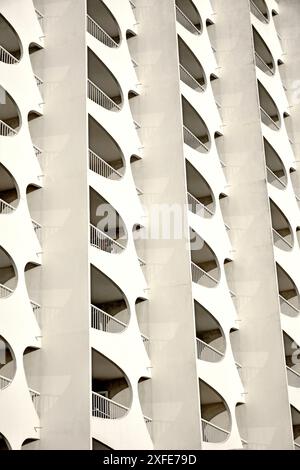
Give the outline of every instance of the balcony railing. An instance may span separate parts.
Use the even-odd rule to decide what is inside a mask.
[[[244,440],[246,439],[241,438],[241,442],[242,442],[243,449],[248,449],[248,441]]]
[[[38,413],[40,397],[40,393],[35,391],[31,389],[29,389],[30,395],[35,408]]]
[[[279,248],[284,250],[288,249],[289,250],[293,248],[293,246],[287,239],[282,236],[273,228],[273,235],[274,245]]]
[[[136,5],[134,0],[129,0],[130,2],[130,4],[133,10],[137,9],[136,8]]]
[[[5,200],[0,199],[0,214],[8,214],[14,211],[16,209],[13,206],[4,201]]]
[[[0,136],[12,136],[16,135],[17,132],[12,128],[8,125],[2,121],[0,119]]]
[[[291,368],[287,366],[286,367],[287,371],[288,383],[289,386],[300,388],[300,373]]]
[[[202,431],[203,441],[206,442],[218,443],[226,440],[230,434],[230,432],[212,423],[207,421],[204,419],[202,419]]]
[[[182,64],[180,64],[180,77],[183,82],[188,84],[191,88],[195,89],[199,89],[199,88],[203,91],[204,91],[204,87],[190,74]]]
[[[4,48],[1,45],[0,47],[0,61],[5,63],[8,64],[15,64],[19,62],[19,60],[17,59]]]
[[[274,75],[274,70],[269,67],[269,66],[260,55],[256,52],[255,53],[256,65],[260,68],[265,72],[268,74]]]
[[[115,240],[94,226],[94,225],[90,224],[90,241],[91,245],[103,251],[114,254],[118,254],[124,250],[124,246],[123,246]]]
[[[279,296],[281,311],[281,313],[289,316],[293,317],[297,316],[300,312],[298,308],[293,305],[287,300],[282,296],[280,294]]]
[[[122,177],[121,173],[120,173],[112,167],[98,155],[96,153],[89,149],[89,166],[90,170],[91,170],[103,177],[108,178],[115,177],[111,179],[116,179],[116,175],[118,179]]]
[[[43,27],[43,24],[44,16],[39,10],[35,8],[35,12],[39,22],[40,22],[41,27]]]
[[[41,235],[41,231],[42,227],[40,224],[33,220],[32,219],[32,223],[33,225],[34,231],[36,234],[39,240],[40,240]]]
[[[43,80],[35,74],[34,75],[35,79],[37,84],[37,86],[41,86],[43,84]]]
[[[146,350],[149,355],[149,351],[150,339],[146,336],[142,334],[141,333],[141,337]]]
[[[120,110],[120,107],[108,96],[96,85],[90,80],[88,80],[88,97],[97,104],[108,110],[113,111]]]
[[[105,45],[112,48],[116,48],[119,46],[118,45],[105,30],[88,15],[87,16],[87,29],[90,34]]]
[[[250,0],[250,3],[251,11],[254,15],[259,17],[260,20],[266,23],[268,23],[268,21],[266,17],[265,17],[261,11],[252,0]]]
[[[3,298],[8,297],[12,292],[13,294],[13,290],[8,287],[1,284],[0,285],[0,298]]]
[[[180,23],[191,32],[199,35],[201,31],[197,28],[189,18],[184,14],[180,8],[176,5],[176,18],[179,23]]]
[[[193,196],[192,194],[188,193],[188,203],[189,207],[193,213],[197,215],[207,216],[211,217],[210,216],[214,215],[212,211]]]
[[[0,375],[0,390],[1,390],[7,387],[12,381],[12,380],[7,378]]]
[[[129,408],[120,404],[97,393],[92,392],[92,414],[94,417],[108,419],[117,419],[121,418],[128,412]]]
[[[38,147],[35,145],[33,145],[33,148],[35,153],[37,157],[42,154],[42,150]]]
[[[38,315],[39,311],[40,313],[41,306],[37,303],[33,301],[30,301],[31,306],[33,311],[35,315]]]
[[[110,315],[104,311],[98,308],[91,304],[91,324],[92,328],[102,331],[110,333],[119,333],[124,330],[127,326],[125,323]]]
[[[294,443],[294,450],[300,450],[300,444],[299,444],[295,442]]]
[[[224,353],[223,353],[219,351],[215,348],[208,344],[197,338],[196,337],[197,349],[197,355],[198,359],[211,362],[217,362],[221,360],[224,357]]]
[[[195,150],[200,151],[198,152],[205,150],[207,153],[209,149],[201,140],[200,140],[185,126],[183,126],[184,136],[184,142]]]
[[[198,284],[204,285],[207,287],[212,287],[218,284],[218,281],[212,276],[197,265],[195,263],[191,262],[192,276],[192,281]],[[200,282],[203,278],[204,282]]]
[[[277,175],[275,175],[271,169],[267,167],[267,179],[269,183],[273,185],[279,189],[285,189],[287,185],[286,184],[285,182],[280,179]]]
[[[271,129],[279,130],[280,128],[280,127],[263,108],[264,107],[260,107],[261,115],[262,122],[269,127],[273,128]]]

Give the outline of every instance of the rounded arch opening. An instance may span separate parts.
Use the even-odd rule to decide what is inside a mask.
[[[273,236],[274,245],[278,248],[285,251],[289,251],[293,248],[294,242],[293,232],[290,223],[285,215],[273,201],[270,197],[270,206]]]
[[[272,56],[272,54],[269,48],[261,36],[256,29],[252,27],[255,54],[256,64],[262,71],[268,75],[274,75],[275,71],[275,62]]]
[[[226,349],[226,341],[223,329],[220,324],[212,314],[194,299],[194,306],[195,326],[196,332],[197,354],[198,359],[210,362],[220,362],[224,357]]]
[[[18,279],[17,270],[14,262],[12,258],[9,254],[4,248],[0,246],[0,299],[6,298],[12,294],[15,290],[17,286]]]
[[[19,109],[16,103],[9,93],[5,89],[1,88],[0,91],[0,136],[8,137],[12,137],[17,134],[21,127],[21,117]]]
[[[277,153],[268,141],[264,137],[264,149],[267,171],[267,178],[268,182],[278,189],[284,190],[286,187],[288,182],[287,177],[286,171],[283,163],[281,159]]]
[[[197,91],[204,91],[206,87],[206,79],[204,70],[202,66],[197,58],[185,42],[184,42],[180,36],[178,36],[178,48],[180,68],[180,76],[181,80],[191,88]]]
[[[187,180],[188,202],[190,210],[194,213],[206,218],[210,218],[214,215],[215,211],[215,201],[212,189],[206,181],[190,162],[186,160],[186,176]]]
[[[182,96],[183,123],[184,142],[190,147],[197,151],[201,153],[205,153],[209,152],[211,145],[210,137],[208,129],[204,121],[190,103]]]
[[[280,265],[276,263],[278,286],[281,313],[293,317],[299,316],[299,293],[296,285],[292,279]]]
[[[258,87],[260,107],[261,115],[261,119],[264,124],[273,130],[278,131],[281,127],[281,119],[279,111],[275,102],[271,96],[260,82],[258,80]]]
[[[251,12],[262,22],[265,23],[269,23],[270,19],[270,16],[267,4],[265,0],[251,0],[250,5]]]
[[[117,21],[113,14],[101,0],[87,0],[88,29],[88,32],[105,45],[109,47],[114,48],[120,46],[122,38],[121,37],[121,31]]]
[[[192,0],[175,0],[176,8],[176,17],[178,22],[189,31],[194,34],[198,35],[202,33],[203,27],[202,21],[198,10],[194,4]]]
[[[22,56],[22,46],[21,41],[16,31],[10,23],[6,19],[1,13],[0,15],[0,61],[9,64],[17,64],[21,60]]]
[[[9,214],[13,212],[18,206],[19,202],[19,189],[17,184],[13,176],[7,169],[4,165],[0,163],[0,214]]]
[[[16,370],[16,361],[14,353],[12,348],[8,342],[0,335],[0,391],[8,387],[12,382],[15,376]]]
[[[194,230],[190,228],[190,242],[192,270],[192,281],[205,287],[213,288],[217,286],[220,280],[221,273],[218,261],[216,256],[212,249],[209,246]]]

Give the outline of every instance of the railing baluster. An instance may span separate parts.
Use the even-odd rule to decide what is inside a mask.
[[[13,294],[13,290],[8,287],[1,284],[0,285],[0,298],[3,298],[8,297],[12,292]]]
[[[87,16],[87,28],[88,32],[98,40],[108,47],[116,48],[119,46],[118,45],[105,30],[88,15]]]
[[[203,441],[205,442],[209,442],[216,443],[225,441],[228,437],[230,433],[230,432],[202,418],[202,433]]]
[[[4,136],[8,137],[9,136],[13,136],[17,134],[16,130],[12,128],[4,122],[1,119],[0,122],[0,136]]]
[[[199,88],[203,91],[205,90],[203,86],[190,74],[182,64],[180,64],[180,77],[182,81],[188,84],[191,88],[195,89]]]
[[[193,283],[194,282],[205,286],[207,287],[214,286],[219,283],[218,282],[215,278],[198,266],[195,263],[191,262],[192,276]],[[206,283],[208,282],[209,285],[205,285],[202,281],[201,283],[202,278],[204,278]]]
[[[115,177],[122,178],[122,175],[101,158],[101,157],[91,150],[89,150],[89,169],[100,175],[107,178]]]
[[[197,355],[198,359],[206,361],[215,362],[219,361],[224,357],[224,353],[221,352],[216,349],[210,345],[197,338],[196,337],[197,349]]]
[[[123,246],[115,240],[91,224],[90,225],[90,241],[91,245],[103,251],[105,251],[109,253],[113,253],[117,254],[121,252],[126,248]]]
[[[16,58],[5,49],[4,47],[0,46],[0,61],[10,65],[13,64],[19,63],[19,60]]]
[[[204,149],[207,153],[209,149],[201,140],[200,140],[185,126],[183,126],[184,136],[184,142],[195,150],[196,150],[200,152],[202,151],[199,149]]]
[[[176,5],[176,18],[179,23],[180,23],[191,32],[199,35],[201,32],[201,30],[197,28],[191,20],[184,14],[180,8]]]
[[[211,217],[210,216],[214,215],[214,214],[208,207],[203,204],[192,195],[193,194],[188,193],[188,203],[189,207],[193,213],[197,215],[207,216]]]

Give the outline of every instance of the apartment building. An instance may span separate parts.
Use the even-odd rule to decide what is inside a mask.
[[[0,0],[0,449],[82,449],[86,450],[175,449],[223,450],[230,449],[300,449],[300,181],[299,177],[300,81],[300,4],[295,0]]]

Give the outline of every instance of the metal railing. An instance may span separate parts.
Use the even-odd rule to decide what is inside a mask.
[[[133,121],[135,128],[136,130],[137,128],[137,130],[141,128],[141,124],[139,123],[135,120],[133,120]]]
[[[91,245],[103,251],[105,251],[109,253],[117,254],[123,251],[125,247],[123,246],[115,240],[94,226],[94,225],[90,224],[90,241]]]
[[[265,72],[270,74],[273,75],[275,74],[274,70],[270,68],[270,67],[259,54],[255,51],[255,53],[256,65]]]
[[[98,155],[96,153],[89,149],[89,166],[90,170],[104,177],[108,178],[117,176],[118,178],[122,177],[121,173],[120,173],[112,167],[104,160]]]
[[[221,360],[224,356],[224,353],[223,353],[219,351],[215,348],[201,340],[197,338],[196,337],[197,349],[197,355],[198,359],[211,362],[217,362]]]
[[[274,128],[279,131],[280,127],[262,107],[263,106],[260,106],[261,116],[262,122],[269,127],[273,128],[274,130]],[[271,127],[270,125],[271,123]]]
[[[44,15],[37,9],[35,7],[35,12],[37,16],[39,23],[40,21],[41,26],[43,26]]]
[[[33,148],[37,157],[42,154],[42,150],[38,147],[35,145],[33,145]]]
[[[90,34],[105,45],[112,48],[116,48],[119,46],[118,45],[106,31],[88,15],[87,16],[87,29]]]
[[[183,126],[184,136],[184,142],[195,150],[200,151],[198,152],[202,151],[199,149],[204,149],[207,153],[208,151],[208,147],[200,140],[185,126]]]
[[[40,393],[35,391],[31,389],[29,389],[29,391],[32,401],[37,412],[38,412],[39,406],[40,397]]]
[[[13,206],[1,199],[0,200],[0,214],[8,214],[14,211],[16,209]]]
[[[92,416],[99,418],[110,419],[117,419],[121,418],[128,412],[129,408],[120,404],[97,393],[92,392]]]
[[[120,107],[107,95],[96,85],[90,80],[88,78],[88,98],[95,102],[97,104],[108,110],[112,111],[113,110],[120,110]]]
[[[131,0],[129,0],[130,2],[130,4],[133,10],[137,8],[136,7],[135,1]]]
[[[201,32],[193,23],[182,11],[176,4],[176,18],[179,23],[180,23],[191,32],[199,35]]]
[[[0,390],[1,390],[8,386],[12,381],[12,380],[0,375]]]
[[[262,12],[253,1],[254,0],[250,0],[250,4],[251,10],[254,15],[259,17],[260,20],[266,23],[268,23],[268,21],[267,19]]]
[[[288,366],[286,366],[287,371],[288,383],[289,386],[300,388],[300,373],[296,371]]]
[[[37,84],[37,86],[41,86],[43,84],[43,80],[38,76],[35,74],[34,75],[35,79]]]
[[[193,196],[193,195],[188,192],[187,194],[188,196],[188,203],[189,207],[194,214],[205,216],[210,216],[214,215],[212,211]]]
[[[142,334],[141,333],[141,337],[146,350],[149,355],[149,349],[150,341],[148,337]]]
[[[38,314],[41,308],[41,306],[37,303],[33,301],[30,301],[31,306],[34,313],[36,315]]]
[[[293,246],[287,239],[282,236],[273,228],[273,235],[274,245],[279,248],[282,249],[286,250],[286,248],[291,249],[293,248]]]
[[[281,309],[281,313],[289,316],[293,317],[297,316],[300,312],[298,308],[293,305],[281,295],[279,295],[280,305]]]
[[[299,444],[295,442],[294,443],[294,450],[300,450],[300,444]]]
[[[8,296],[12,293],[13,293],[13,290],[10,288],[1,284],[0,285],[0,298],[4,298]]]
[[[119,333],[124,330],[127,326],[125,323],[110,315],[104,311],[98,308],[91,304],[91,324],[92,328],[102,331],[112,333]]]
[[[138,67],[138,64],[136,60],[135,59],[131,59],[132,63],[134,67],[134,68]]]
[[[200,88],[203,92],[204,91],[204,87],[190,74],[182,64],[180,64],[180,77],[182,81],[191,87],[191,88],[196,89]]]
[[[0,121],[0,136],[12,136],[16,135],[17,132],[12,128],[4,122],[1,119]]]
[[[287,185],[284,181],[283,181],[276,175],[273,172],[268,166],[267,169],[267,178],[269,183],[280,189],[285,189]]]
[[[7,51],[4,47],[0,46],[0,61],[5,63],[8,64],[14,64],[19,63],[19,60],[15,58],[12,54]]]
[[[42,226],[38,223],[32,219],[32,222],[34,230],[39,240],[40,240]]]
[[[192,276],[192,281],[198,284],[204,285],[204,286],[208,287],[212,287],[218,284],[218,281],[212,276],[197,265],[195,263],[191,262]]]
[[[230,434],[230,432],[210,422],[209,422],[202,418],[202,431],[203,441],[206,442],[218,443],[226,440]]]

